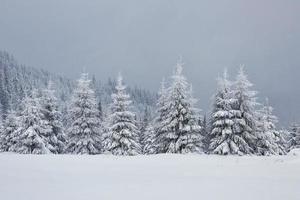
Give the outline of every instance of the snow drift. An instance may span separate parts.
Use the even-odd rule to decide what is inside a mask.
[[[167,155],[124,157],[118,157],[107,155],[88,156],[66,155],[22,155],[6,153],[0,154],[0,199],[11,200],[17,200],[21,199],[28,200],[67,200],[97,199],[101,200],[118,199],[142,200],[165,199],[177,200],[182,199],[237,200],[280,200],[284,199],[293,200],[298,200],[300,195],[300,151],[294,150],[290,155],[286,156],[259,157],[253,156],[238,157],[234,156],[178,155]]]

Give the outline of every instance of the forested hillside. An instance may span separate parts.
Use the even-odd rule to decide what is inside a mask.
[[[3,115],[7,114],[9,110],[16,110],[25,95],[29,95],[33,89],[41,89],[46,88],[49,81],[53,82],[60,107],[66,107],[65,103],[69,100],[76,83],[72,80],[64,76],[51,73],[42,69],[38,69],[20,64],[17,61],[12,55],[4,51],[0,51],[0,104]],[[142,116],[145,108],[148,107],[152,108],[155,104],[156,99],[156,95],[146,90],[136,87],[128,87],[127,90],[131,97],[139,117]],[[110,97],[115,88],[116,82],[115,80],[110,78],[106,81],[95,79],[96,75],[91,75],[92,79],[92,86],[95,90],[97,100],[102,106],[110,103]],[[104,110],[106,106],[103,106]]]

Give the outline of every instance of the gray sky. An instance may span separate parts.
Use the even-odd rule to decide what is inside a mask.
[[[217,75],[222,73],[225,66],[234,75],[239,64],[245,64],[250,80],[255,83],[255,89],[259,90],[261,97],[269,97],[278,115],[283,123],[300,119],[300,54],[300,1],[294,0],[239,0],[221,1],[209,0],[205,1],[161,0],[62,0],[0,0],[0,48],[14,54],[21,63],[42,68],[76,78],[84,66],[91,73],[102,79],[106,79],[122,71],[128,83],[141,85],[156,92],[163,76],[168,77],[172,72],[178,56],[182,55],[185,62],[185,74],[193,85],[196,97],[200,99],[199,103],[202,110],[208,110],[209,100],[215,89]]]

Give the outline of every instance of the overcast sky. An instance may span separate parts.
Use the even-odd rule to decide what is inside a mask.
[[[300,1],[294,0],[232,0],[228,1],[174,0],[78,0],[0,0],[0,48],[13,54],[22,63],[36,67],[42,68],[77,79],[84,66],[91,73],[102,79],[114,76],[120,71],[124,74],[126,82],[132,85],[137,84],[149,89],[156,91],[162,78],[170,75],[179,55],[182,55],[185,63],[185,74],[193,85],[195,95],[199,100],[200,107],[204,110],[208,110],[209,99],[215,90],[216,78],[226,66],[233,77],[239,64],[245,64],[250,80],[255,83],[255,89],[259,91],[261,98],[268,97],[284,124],[300,118]]]

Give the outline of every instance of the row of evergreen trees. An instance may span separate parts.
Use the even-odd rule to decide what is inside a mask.
[[[276,129],[277,118],[272,114],[272,109],[267,100],[264,105],[257,103],[256,92],[251,90],[252,86],[242,68],[241,68],[235,81],[229,81],[226,72],[218,80],[218,88],[213,100],[212,110],[208,122],[200,115],[196,105],[197,101],[193,97],[192,88],[182,73],[182,62],[178,62],[169,84],[162,82],[157,103],[157,108],[154,119],[150,116],[151,111],[146,106],[144,119],[139,123],[132,108],[132,103],[123,83],[122,76],[119,75],[108,111],[104,113],[97,102],[95,93],[87,74],[83,73],[78,82],[64,118],[58,104],[51,81],[45,90],[33,90],[30,95],[25,96],[19,109],[9,113],[1,126],[0,150],[28,154],[64,153],[79,154],[93,154],[110,153],[114,155],[126,155],[172,153],[198,153],[202,152],[225,155],[229,154],[246,155],[252,154],[259,155],[284,155],[290,147],[300,147],[300,129],[296,124],[290,134]]]
[[[225,72],[223,77],[218,79],[218,90],[215,95],[213,109],[210,120],[211,130],[209,137],[210,142],[208,147],[211,152],[218,154],[247,154],[270,155],[282,155],[286,153],[285,140],[283,136],[276,128],[277,118],[272,113],[273,110],[267,99],[264,105],[262,105],[257,102],[256,91],[251,90],[253,85],[247,78],[242,67],[241,68],[234,82],[229,81],[227,77],[227,72]]]

